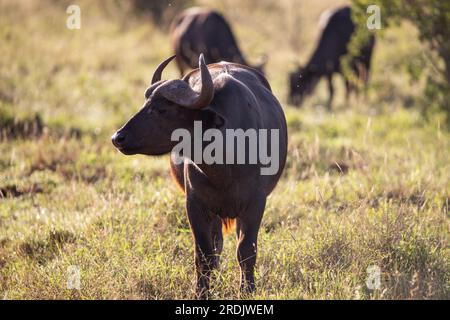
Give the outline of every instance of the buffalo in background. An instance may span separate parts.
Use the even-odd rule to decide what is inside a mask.
[[[327,19],[317,46],[309,61],[304,68],[300,67],[297,71],[293,72],[289,75],[289,80],[290,86],[289,90],[288,103],[299,106],[303,101],[304,97],[312,93],[321,78],[326,77],[328,84],[329,93],[328,108],[331,108],[334,92],[332,77],[335,72],[341,74],[344,78],[346,89],[346,97],[348,98],[351,91],[356,89],[343,73],[341,66],[341,58],[348,53],[347,48],[355,28],[355,26],[351,19],[351,7],[345,6],[332,11],[325,12],[322,16],[327,15]],[[373,34],[362,48],[359,55],[351,59],[350,66],[354,73],[362,83],[367,84],[369,73],[372,53],[375,42]]]
[[[197,68],[200,53],[203,53],[207,64],[216,63],[222,61],[233,62],[252,67],[262,72],[267,59],[264,57],[259,65],[252,66],[247,62],[239,48],[230,26],[222,15],[214,11],[202,8],[194,7],[184,11],[175,17],[171,25],[171,32],[172,42],[176,56],[176,62],[182,76],[186,69],[190,69]]]

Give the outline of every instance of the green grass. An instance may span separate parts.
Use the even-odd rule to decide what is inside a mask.
[[[18,137],[4,137],[0,144],[0,212],[0,299],[173,299],[192,298],[194,294],[193,243],[184,209],[184,199],[169,175],[167,157],[123,156],[112,147],[109,136],[141,106],[145,88],[157,63],[170,54],[170,44],[163,28],[157,28],[143,16],[138,17],[108,1],[98,4],[82,0],[82,30],[72,31],[65,29],[66,4],[47,0],[20,4],[12,0],[0,3],[0,123],[3,129],[32,120],[37,114],[45,125],[41,132],[28,132]],[[254,62],[260,53],[269,52],[268,78],[284,107],[289,127],[289,152],[287,165],[281,181],[269,199],[259,237],[259,254],[257,264],[257,293],[245,298],[266,299],[450,299],[449,206],[450,136],[437,119],[423,119],[415,107],[405,108],[414,97],[420,84],[410,84],[405,73],[396,69],[396,63],[421,47],[408,27],[391,29],[376,47],[372,85],[367,95],[346,104],[341,91],[332,114],[320,107],[327,97],[323,85],[301,110],[285,104],[287,72],[293,67],[290,58],[299,56],[305,62],[317,34],[314,25],[321,10],[330,6],[333,1],[290,2],[286,0],[272,8],[266,0],[255,11],[249,4],[228,12],[243,49]],[[238,298],[239,271],[235,256],[236,237],[226,236],[222,261],[212,292],[214,298]],[[255,31],[251,23],[259,25],[272,9],[273,26],[283,27],[296,38],[291,22],[298,16],[304,31],[299,37],[298,51],[293,50],[289,37],[277,37],[277,30],[266,25]],[[366,287],[367,267],[378,265],[382,272],[380,289],[370,290]],[[81,289],[67,289],[67,269],[76,265],[81,271]],[[238,1],[230,0],[218,4],[211,0],[198,2],[226,10],[237,5]],[[179,75],[172,64],[164,76],[170,78]],[[283,13],[292,15],[291,20],[283,18]]]

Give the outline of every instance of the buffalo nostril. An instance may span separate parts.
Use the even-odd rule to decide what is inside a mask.
[[[116,132],[112,137],[112,143],[117,147],[122,146],[120,145],[124,142],[126,137],[125,133],[121,132]]]

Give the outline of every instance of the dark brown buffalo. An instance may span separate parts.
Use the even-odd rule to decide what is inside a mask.
[[[196,68],[200,53],[203,53],[207,64],[223,61],[232,62],[250,66],[239,49],[237,42],[229,25],[222,15],[214,11],[202,8],[191,8],[184,11],[173,20],[171,27],[172,42],[176,56],[176,61],[182,76],[186,69]],[[263,73],[263,67],[265,63],[265,60],[258,65],[252,67]]]
[[[145,91],[145,101],[141,110],[113,135],[112,140],[114,146],[126,155],[138,154],[153,155],[169,154],[177,143],[170,140],[175,129],[183,128],[193,134],[194,121],[202,121],[204,129],[215,128],[225,135],[226,129],[267,129],[277,129],[279,133],[278,145],[274,145],[269,138],[267,148],[273,153],[276,147],[279,152],[279,167],[272,175],[262,175],[260,169],[265,166],[261,163],[253,164],[210,164],[194,162],[193,157],[184,156],[182,163],[177,164],[176,160],[180,155],[171,153],[171,171],[176,181],[185,192],[187,213],[195,243],[195,261],[197,276],[197,296],[204,298],[208,296],[210,273],[218,264],[223,245],[222,225],[228,225],[230,221],[236,221],[236,232],[238,241],[237,256],[241,271],[241,291],[250,292],[255,288],[254,273],[257,245],[257,237],[265,207],[267,197],[275,187],[284,168],[287,150],[287,129],[283,111],[264,76],[252,69],[238,64],[224,62],[206,66],[201,54],[198,68],[179,80],[160,80],[162,71],[172,57],[161,63],[154,74],[151,86]],[[248,143],[245,149],[248,155],[250,145]]]
[[[339,73],[344,77],[346,88],[346,97],[348,97],[351,91],[357,89],[352,86],[350,81],[343,76],[341,65],[341,58],[348,52],[347,47],[355,28],[355,26],[351,19],[351,8],[347,6],[328,12],[328,19],[325,23],[322,33],[317,46],[309,61],[305,67],[301,67],[296,71],[291,73],[289,76],[290,89],[288,99],[289,103],[296,105],[300,105],[304,97],[312,93],[317,84],[322,77],[326,77],[328,82],[329,94],[328,107],[331,108],[334,91],[332,77],[334,73]],[[351,60],[351,67],[353,71],[362,82],[366,84],[368,80],[372,53],[375,42],[374,36],[371,36],[368,41],[363,47],[359,55]]]

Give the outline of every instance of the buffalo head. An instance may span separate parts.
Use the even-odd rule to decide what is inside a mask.
[[[310,68],[305,68],[299,67],[297,71],[291,72],[289,75],[289,86],[288,103],[297,106],[301,105],[305,97],[311,94],[317,83],[319,79],[315,71]]]
[[[170,57],[161,63],[155,71],[152,79],[151,86],[145,91],[145,101],[143,106],[140,111],[136,114],[121,128],[112,136],[112,142],[115,147],[123,153],[127,155],[135,154],[158,155],[169,153],[177,142],[171,141],[171,135],[174,130],[180,128],[185,128],[189,130],[193,125],[194,120],[197,118],[200,110],[208,106],[214,97],[214,88],[212,79],[204,60],[203,55],[200,55],[199,61],[199,65],[201,80],[194,91],[185,79],[167,80],[161,80],[161,75],[163,70],[166,66],[175,56]]]

